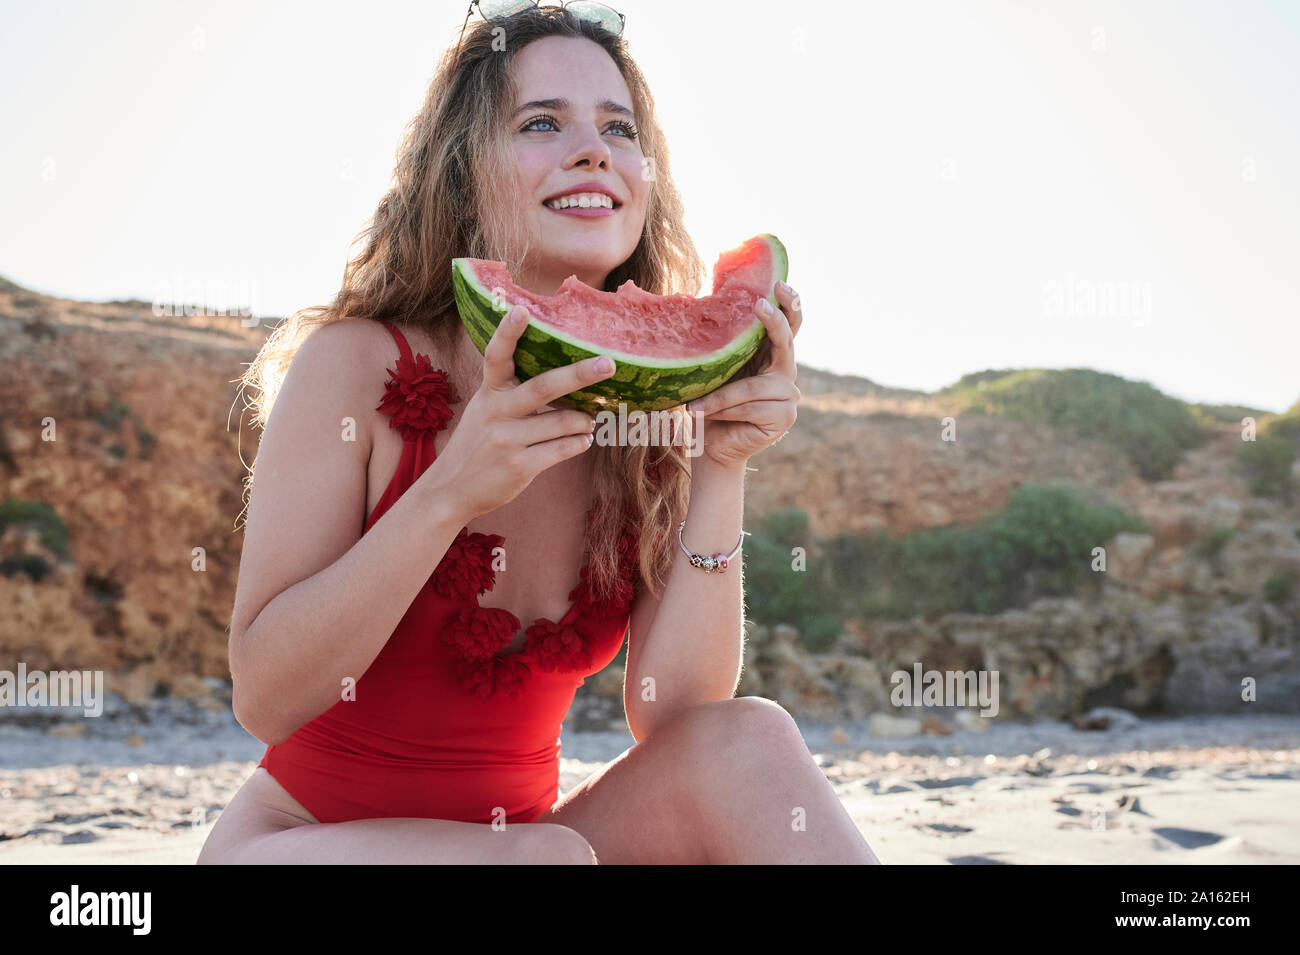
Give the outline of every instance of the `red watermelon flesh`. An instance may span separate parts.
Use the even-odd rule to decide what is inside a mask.
[[[787,259],[784,247],[774,236],[761,235],[722,255],[714,268],[713,295],[698,298],[683,294],[656,295],[642,290],[629,280],[612,293],[593,289],[571,274],[553,296],[541,296],[515,285],[503,263],[479,259],[453,259],[454,286],[459,313],[477,347],[482,352],[501,318],[516,304],[526,307],[530,320],[514,354],[520,380],[598,354],[611,355],[619,366],[613,377],[567,397],[577,406],[593,411],[625,401],[629,407],[647,410],[675,406],[712,391],[734,376],[757,350],[766,332],[754,309],[758,297],[775,303],[774,284],[786,277]]]

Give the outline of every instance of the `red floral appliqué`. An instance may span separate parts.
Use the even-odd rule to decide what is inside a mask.
[[[518,617],[502,609],[480,607],[477,597],[493,587],[492,550],[505,542],[501,535],[469,533],[467,527],[461,530],[431,578],[431,586],[441,596],[470,603],[451,618],[440,637],[453,659],[458,680],[462,688],[484,699],[516,697],[534,671],[570,673],[589,670],[593,663],[592,652],[585,633],[574,624],[583,617],[604,619],[627,612],[632,602],[637,552],[637,536],[625,527],[618,543],[619,573],[616,587],[609,600],[595,601],[589,588],[590,565],[581,568],[579,584],[568,595],[574,606],[564,619],[574,619],[574,623],[560,623],[542,617],[525,629],[525,647],[519,652],[502,653],[514,639],[521,625]],[[595,508],[587,513],[588,531]]]
[[[478,596],[491,589],[495,582],[495,572],[493,568],[493,551],[504,544],[504,536],[492,534],[470,533],[467,528],[462,528],[452,543],[430,579],[430,585],[437,594],[448,599],[465,599]]]
[[[520,628],[520,621],[512,614],[500,608],[483,608],[476,605],[460,611],[458,615],[450,620],[442,633],[442,641],[461,658],[469,662],[478,662],[490,658],[510,643]]]
[[[549,672],[562,671],[572,671],[589,668],[592,662],[591,655],[584,638],[572,625],[559,624],[544,618],[533,623],[527,630],[530,654],[540,668]]]
[[[395,369],[387,369],[391,377],[387,383],[384,397],[377,409],[390,417],[390,427],[401,429],[404,441],[444,428],[453,415],[448,404],[460,402],[460,398],[445,372],[433,368],[427,355],[419,354],[408,360],[399,356]]]
[[[457,674],[462,687],[484,699],[496,697],[512,699],[518,696],[527,678],[531,673],[531,666],[527,657],[519,652],[506,655],[497,655],[482,661],[457,660]]]
[[[574,605],[564,619],[574,621],[566,625],[542,618],[526,629],[523,650],[504,654],[520,629],[520,619],[503,609],[480,607],[478,597],[494,586],[493,551],[505,543],[502,535],[474,533],[462,528],[429,579],[430,589],[441,598],[467,602],[451,618],[438,638],[451,658],[460,687],[483,699],[517,697],[535,670],[570,673],[589,670],[593,661],[586,633],[575,624],[584,617],[604,619],[628,611],[633,597],[633,582],[638,558],[636,535],[625,526],[617,544],[618,570],[615,592],[606,601],[593,601],[588,587],[590,567],[582,567],[580,582],[568,596]],[[390,427],[400,429],[404,440],[420,438],[445,427],[452,417],[451,405],[461,401],[444,370],[433,368],[427,355],[417,354],[410,358],[398,358],[378,409],[390,417]],[[596,506],[586,513],[586,528],[589,533]]]

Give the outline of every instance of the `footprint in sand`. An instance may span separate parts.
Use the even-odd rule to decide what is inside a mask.
[[[1141,806],[1139,798],[1126,793],[1120,796],[1117,800],[1116,805],[1118,809],[1125,811],[1132,812],[1147,816],[1151,815]]]
[[[954,776],[956,777],[922,779],[915,781],[923,788],[928,789],[947,788],[961,786],[974,785],[987,777],[981,776]]]
[[[917,828],[923,831],[929,830],[935,833],[946,835],[963,835],[974,830],[971,828],[958,825],[944,824],[918,824]]]
[[[1152,832],[1184,849],[1197,849],[1220,842],[1224,837],[1216,833],[1172,827],[1160,827],[1152,830]]]

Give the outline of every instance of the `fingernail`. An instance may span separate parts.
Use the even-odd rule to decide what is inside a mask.
[[[613,360],[606,356],[599,357],[595,364],[596,371],[603,373],[607,373],[614,370],[614,364]]]

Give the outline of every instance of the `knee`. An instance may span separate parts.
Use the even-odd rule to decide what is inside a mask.
[[[693,707],[691,711],[698,721],[710,723],[720,731],[731,736],[758,737],[765,741],[787,740],[800,736],[798,728],[792,716],[779,704],[769,699],[756,696],[743,696]]]
[[[597,864],[595,853],[588,841],[576,830],[563,825],[547,823],[529,824],[529,835],[523,853],[525,863],[538,864],[557,864],[590,865]]]
[[[749,727],[785,733],[792,730],[798,732],[797,724],[789,712],[777,702],[767,698],[756,696],[743,696],[722,702],[729,705],[730,712],[733,717]]]
[[[195,861],[195,865],[222,865],[237,864],[229,842],[213,829],[205,840],[198,857]]]
[[[232,844],[234,833],[228,832],[229,826],[223,824],[223,820],[229,820],[224,811],[210,827],[195,863],[197,865],[223,865],[232,864]]]
[[[718,761],[719,757],[751,760],[785,756],[794,747],[803,747],[802,736],[794,719],[782,706],[772,700],[755,696],[744,696],[693,706],[674,720],[685,739],[690,740],[700,758],[708,762]]]

